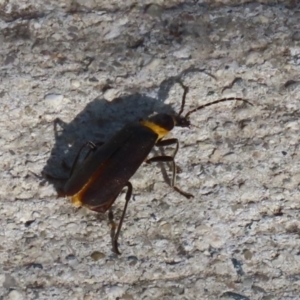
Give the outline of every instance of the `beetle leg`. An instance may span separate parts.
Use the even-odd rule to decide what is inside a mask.
[[[146,163],[159,162],[171,162],[172,164],[172,180],[171,185],[175,191],[179,193],[189,199],[194,197],[193,195],[188,193],[181,190],[176,186],[175,185],[176,170],[176,166],[175,162],[174,157],[170,156],[155,156],[157,157],[153,157],[147,160]]]
[[[156,143],[156,146],[161,147],[172,145],[176,144],[176,146],[172,156],[159,156],[153,157],[147,160],[146,159],[146,163],[157,162],[172,162],[172,178],[171,185],[174,189],[176,191],[182,195],[189,199],[190,198],[194,197],[193,195],[188,193],[181,190],[177,187],[175,186],[176,174],[176,164],[174,159],[178,151],[179,147],[179,143],[178,139],[174,138],[170,138],[172,139],[161,140]]]
[[[79,159],[82,152],[85,147],[89,147],[89,149],[83,160],[84,160],[90,155],[92,151],[94,152],[97,148],[99,146],[103,145],[103,142],[97,143],[96,144],[90,141],[89,141],[83,145],[78,152],[75,158],[70,171],[70,175],[69,176],[71,177],[74,171]]]
[[[84,160],[90,155],[93,150],[93,152],[96,151],[97,147],[97,144],[94,143],[90,141],[88,141],[85,146],[88,146],[89,148],[89,149],[85,157],[84,156]]]
[[[176,144],[176,146],[172,156],[159,156],[151,158],[145,162],[150,163],[156,161],[156,162],[160,161],[161,162],[172,162],[172,179],[171,186],[174,187],[175,187],[176,174],[176,164],[174,159],[178,151],[179,147],[179,143],[178,139],[174,138],[171,139],[161,140],[156,143],[156,146],[161,147],[163,147],[171,145]],[[155,158],[158,158],[158,160],[155,160]]]
[[[109,210],[108,216],[109,220],[110,227],[111,225],[111,230],[110,234],[112,241],[114,240],[116,227],[117,227],[115,222],[114,221],[114,215],[111,207]]]
[[[126,187],[127,185],[127,190],[125,198],[125,205],[123,211],[117,230],[116,234],[115,231],[116,226],[113,220],[113,214],[111,209],[109,212],[109,218],[112,225],[111,235],[112,239],[112,244],[113,250],[116,254],[120,255],[121,254],[118,249],[118,239],[126,212],[128,204],[132,194],[132,184],[129,182],[127,182]]]
[[[176,146],[174,152],[172,156],[174,158],[176,155],[178,151],[179,147],[179,143],[178,139],[174,138],[171,139],[161,140],[156,143],[155,146],[162,147],[176,144]]]

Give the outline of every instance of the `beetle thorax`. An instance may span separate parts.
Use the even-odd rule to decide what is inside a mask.
[[[173,129],[175,125],[175,121],[173,117],[171,115],[165,114],[157,114],[153,116],[152,116],[145,120],[140,121],[141,125],[145,126],[149,128],[154,132],[158,134],[159,138],[160,139],[164,137],[167,133]]]

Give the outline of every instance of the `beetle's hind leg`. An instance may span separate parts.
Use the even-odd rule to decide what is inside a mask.
[[[172,156],[156,156],[146,160],[146,163],[159,162],[171,162],[172,164],[172,178],[171,185],[175,191],[179,193],[189,199],[195,196],[193,196],[193,195],[183,191],[177,187],[176,187],[175,183],[176,177],[176,168],[175,157],[177,153],[179,148],[179,144],[178,139],[173,138],[173,139],[162,140],[156,143],[156,146],[167,146],[171,145],[176,144],[176,147]]]
[[[129,182],[127,182],[126,187],[127,185],[127,190],[125,198],[125,204],[121,218],[118,225],[117,232],[115,232],[116,228],[116,223],[114,222],[114,218],[113,213],[111,208],[109,211],[109,219],[111,227],[111,235],[113,252],[114,252],[119,255],[121,254],[119,250],[118,249],[118,239],[121,229],[125,216],[129,201],[131,199],[132,191],[132,184]]]
[[[89,141],[82,146],[81,147],[77,153],[75,158],[71,166],[67,164],[67,163],[64,159],[62,162],[62,166],[69,171],[69,175],[66,177],[60,177],[54,176],[44,171],[42,171],[42,177],[49,181],[61,182],[63,186],[60,186],[56,187],[57,193],[57,197],[63,197],[66,195],[63,191],[63,187],[68,180],[69,180],[78,164],[78,162],[83,150],[87,147],[89,148],[83,160],[85,160],[92,152],[96,151],[98,147],[104,144],[103,142],[99,143],[94,143]]]
[[[81,147],[77,153],[77,154],[72,165],[70,169],[70,177],[71,177],[75,169],[82,152],[87,146],[89,149],[86,154],[83,160],[87,159],[88,157],[91,153],[96,151],[98,147],[99,147],[104,144],[103,142],[95,143],[88,141],[82,146]],[[64,164],[66,164],[65,161]]]
[[[117,246],[116,249],[114,249],[114,245],[113,241],[115,236],[115,232],[117,227],[117,225],[114,220],[114,215],[111,207],[109,210],[108,216],[109,220],[110,227],[111,225],[111,230],[110,234],[112,242],[114,252],[117,254],[120,254],[120,251],[119,253]]]

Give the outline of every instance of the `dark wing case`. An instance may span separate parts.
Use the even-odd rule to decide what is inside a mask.
[[[126,184],[146,158],[156,142],[157,134],[147,127],[142,126],[138,123],[134,123],[126,126],[107,142],[93,153],[83,162],[76,168],[73,174],[64,187],[65,195],[72,196],[76,194],[88,183],[81,197],[82,204],[94,208],[104,205],[108,207],[111,205]]]

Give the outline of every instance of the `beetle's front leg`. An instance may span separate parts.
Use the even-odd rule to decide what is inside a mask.
[[[172,139],[161,140],[156,143],[155,146],[162,147],[163,147],[176,144],[175,150],[174,151],[172,156],[174,159],[178,151],[179,147],[179,143],[178,139],[174,138],[170,138]]]
[[[146,163],[159,162],[171,162],[172,164],[172,178],[171,185],[174,189],[176,191],[182,195],[189,199],[195,196],[192,196],[194,195],[188,193],[181,190],[175,185],[176,173],[176,169],[175,156],[177,153],[179,148],[179,144],[178,139],[173,138],[173,139],[162,140],[158,142],[157,142],[156,146],[167,146],[171,145],[176,144],[176,147],[172,156],[156,156],[146,160]]]

